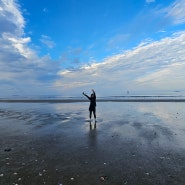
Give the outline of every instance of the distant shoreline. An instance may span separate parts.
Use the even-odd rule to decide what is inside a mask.
[[[83,99],[0,99],[0,103],[72,103],[85,102],[89,102],[89,100]],[[158,98],[160,99],[152,98],[146,98],[148,99],[142,98],[134,98],[128,99],[130,98],[124,99],[113,99],[109,98],[111,99],[97,99],[97,102],[185,102],[185,98],[181,99],[165,98]]]

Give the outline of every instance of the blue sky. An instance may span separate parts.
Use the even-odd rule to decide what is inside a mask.
[[[90,62],[93,60],[100,61],[106,57],[115,54],[119,54],[122,50],[129,49],[135,46],[144,39],[148,37],[154,38],[158,37],[157,31],[164,30],[169,19],[164,20],[160,20],[160,17],[154,13],[156,7],[158,6],[161,8],[168,5],[170,1],[168,1],[168,4],[156,3],[152,1],[147,2],[145,1],[136,1],[108,0],[95,1],[83,0],[79,1],[75,0],[58,0],[53,3],[49,0],[42,2],[24,1],[20,1],[21,6],[25,8],[26,12],[22,14],[25,16],[26,24],[25,33],[32,38],[32,43],[33,43],[40,47],[39,52],[40,56],[48,54],[55,60],[64,59],[64,66],[72,67],[77,63],[85,63]],[[63,58],[67,56],[66,60]]]
[[[51,1],[47,0],[43,1],[17,0],[0,0],[0,70],[1,74],[0,79],[0,84],[2,88],[1,97],[16,95],[20,96],[39,95],[47,95],[80,96],[82,91],[89,91],[93,88],[101,95],[124,95],[128,90],[133,94],[153,94],[163,92],[167,94],[176,91],[185,92],[184,83],[185,85],[185,21],[185,0],[170,0],[166,1],[158,0],[93,0],[61,0]]]

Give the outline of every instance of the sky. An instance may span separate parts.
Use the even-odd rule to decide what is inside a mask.
[[[0,84],[1,88],[0,97],[13,96],[23,97],[30,96],[51,96],[55,95],[64,96],[81,96],[83,91],[90,93],[93,88],[99,96],[126,95],[144,95],[148,94],[152,95],[165,94],[167,95],[172,93],[181,94],[185,93],[185,0],[92,0],[55,0],[54,2],[49,0],[40,1],[20,0],[0,0]]]

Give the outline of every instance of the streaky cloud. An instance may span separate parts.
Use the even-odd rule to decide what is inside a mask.
[[[183,52],[185,45],[185,32],[180,32],[168,37],[164,38],[159,41],[154,41],[144,45],[139,45],[135,48],[118,55],[113,56],[106,59],[101,63],[97,63],[87,66],[82,67],[81,70],[72,72],[68,71],[63,71],[59,72],[60,77],[56,82],[57,86],[62,83],[69,84],[74,84],[73,82],[75,81],[75,86],[71,85],[65,86],[65,89],[63,89],[61,84],[61,91],[64,90],[67,92],[73,91],[76,89],[91,89],[92,87],[98,89],[99,92],[103,94],[121,94],[129,90],[132,92],[138,92],[136,91],[146,92],[166,90],[171,91],[177,89],[182,89],[183,85],[185,82],[185,75],[183,71],[185,70],[185,61],[184,63],[185,53]]]
[[[155,2],[155,0],[146,0],[146,3],[151,3]]]
[[[56,44],[55,45],[54,41],[52,41],[50,37],[45,35],[42,35],[40,41],[49,48],[53,48]]]
[[[165,12],[166,16],[167,17],[172,19],[174,25],[175,24],[181,24],[185,23],[185,1],[183,0],[177,0],[168,7],[163,9],[162,11]]]

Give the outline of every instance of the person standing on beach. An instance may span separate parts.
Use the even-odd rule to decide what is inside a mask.
[[[91,96],[92,97],[90,97],[83,92],[83,95],[87,97],[90,101],[89,112],[89,117],[91,121],[92,114],[92,112],[96,121],[96,94],[94,90],[92,89],[93,94],[92,92]]]

